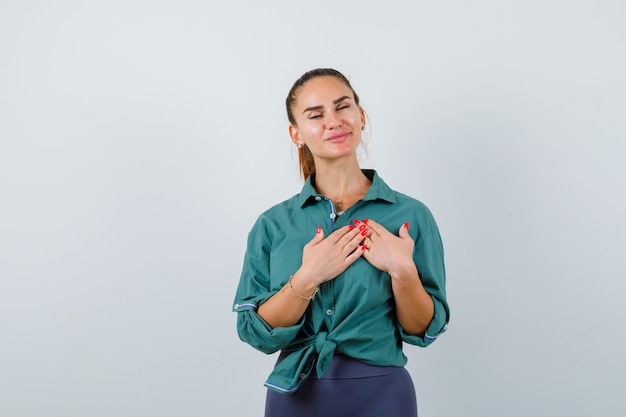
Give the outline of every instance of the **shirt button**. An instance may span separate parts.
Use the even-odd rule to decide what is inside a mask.
[[[317,196],[315,198],[316,201],[321,201],[321,197]]]
[[[300,375],[300,379],[302,379],[306,378],[306,374],[305,373],[301,373]]]
[[[330,316],[333,314],[333,310],[332,309],[328,309],[326,312],[327,315]]]
[[[239,304],[235,304],[234,307],[235,310],[239,308]]]
[[[336,214],[335,213],[331,213],[330,216],[331,219],[335,219],[336,218]]]

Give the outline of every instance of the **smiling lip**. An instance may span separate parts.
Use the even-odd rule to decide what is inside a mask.
[[[345,133],[336,134],[325,139],[325,141],[338,142],[342,141],[346,138],[348,137],[349,133],[347,132]]]

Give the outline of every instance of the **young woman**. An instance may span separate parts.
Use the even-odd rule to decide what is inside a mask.
[[[425,347],[431,343],[445,330],[450,315],[446,298],[443,250],[437,226],[429,210],[421,202],[393,190],[372,170],[361,170],[357,158],[357,151],[366,122],[365,114],[349,81],[338,70],[317,69],[305,73],[293,86],[286,100],[290,137],[298,149],[300,165],[305,184],[300,193],[262,213],[251,230],[233,310],[238,313],[237,328],[241,339],[266,354],[281,351],[275,368],[264,385],[268,388],[265,415],[269,417],[372,416],[417,417],[417,405],[412,381],[404,366],[407,360],[402,350],[403,342]]]

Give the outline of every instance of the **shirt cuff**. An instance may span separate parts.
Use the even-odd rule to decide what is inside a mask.
[[[445,307],[437,300],[433,298],[434,306],[434,314],[432,320],[423,336],[409,335],[398,323],[398,326],[402,340],[409,344],[425,347],[432,343],[443,333],[447,330],[449,315]]]
[[[288,327],[279,327],[273,328],[262,319],[257,313],[255,304],[240,303],[234,305],[233,310],[238,313],[237,324],[238,333],[241,339],[248,343],[256,349],[269,354],[282,349],[288,345],[295,339],[304,323],[304,315],[299,322],[292,326]]]

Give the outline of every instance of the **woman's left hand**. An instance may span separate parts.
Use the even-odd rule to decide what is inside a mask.
[[[422,336],[424,335],[434,315],[434,306],[432,298],[422,285],[417,268],[413,260],[414,242],[408,231],[408,223],[403,224],[400,228],[397,236],[388,231],[381,225],[369,219],[367,223],[369,232],[363,243],[368,247],[361,256],[371,263],[375,267],[389,274],[396,307],[396,314],[398,322],[408,334]]]
[[[383,226],[370,219],[366,220],[369,232],[364,242],[367,247],[362,256],[375,267],[388,273],[393,276],[398,271],[402,271],[408,268],[414,268],[413,257],[414,242],[408,231],[409,223],[405,223],[400,228],[397,236],[390,232]]]

